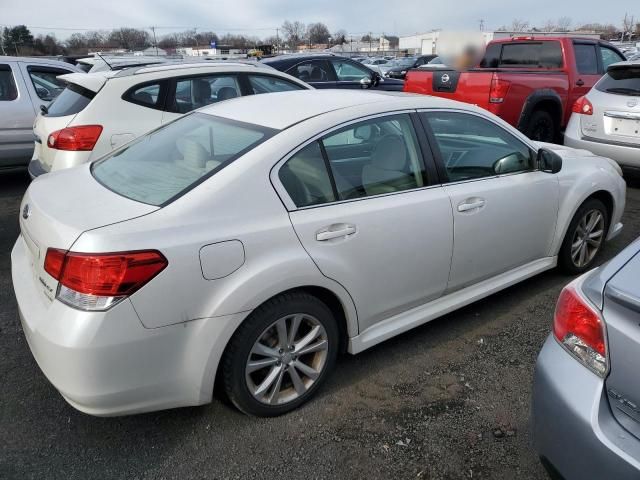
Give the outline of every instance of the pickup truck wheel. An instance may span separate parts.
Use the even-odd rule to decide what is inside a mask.
[[[544,110],[535,110],[530,118],[524,133],[532,140],[552,143],[556,136],[556,126],[551,114]]]
[[[569,274],[581,274],[592,267],[598,254],[602,249],[608,229],[609,221],[607,208],[600,200],[593,198],[583,203],[577,211],[573,218],[565,236],[558,258],[559,264],[564,271]]]

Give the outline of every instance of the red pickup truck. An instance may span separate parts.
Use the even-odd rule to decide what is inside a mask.
[[[550,142],[558,140],[569,119],[575,101],[587,93],[612,63],[624,60],[624,56],[609,43],[592,39],[564,37],[518,37],[509,39],[494,40],[488,44],[483,59],[477,67],[462,71],[443,68],[424,68],[412,69],[407,73],[404,91],[444,97],[478,105],[497,115],[535,140]]]

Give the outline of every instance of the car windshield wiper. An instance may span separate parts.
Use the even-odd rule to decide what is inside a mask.
[[[625,94],[634,95],[640,95],[640,89],[629,88],[621,87],[613,87],[615,88],[610,88],[606,89],[606,92],[609,93]]]

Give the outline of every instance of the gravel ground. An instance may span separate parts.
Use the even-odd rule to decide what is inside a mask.
[[[529,442],[528,423],[532,373],[536,356],[550,329],[553,309],[559,291],[569,278],[550,271],[389,341],[355,357],[344,355],[327,385],[313,401],[292,414],[269,420],[245,417],[218,398],[211,405],[119,418],[95,418],[78,412],[66,404],[38,368],[29,351],[20,326],[11,282],[9,252],[18,234],[17,216],[20,198],[29,181],[21,173],[0,176],[0,382],[4,390],[0,399],[0,479],[64,479],[283,478],[454,479],[462,478],[521,479],[546,479]],[[640,190],[629,188],[623,235],[607,246],[602,260],[613,256],[640,234]]]

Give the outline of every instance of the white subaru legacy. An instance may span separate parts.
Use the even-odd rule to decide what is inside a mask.
[[[326,380],[341,350],[356,354],[387,339],[559,264],[571,274],[591,268],[605,241],[620,233],[626,186],[616,162],[583,151],[532,142],[500,119],[474,106],[438,98],[378,92],[324,90],[255,95],[223,102],[187,115],[148,134],[93,163],[45,175],[31,183],[21,204],[19,237],[12,252],[12,276],[25,335],[41,370],[71,405],[93,415],[118,415],[211,402],[216,376],[235,405],[248,414],[264,416],[280,415],[306,402]]]

